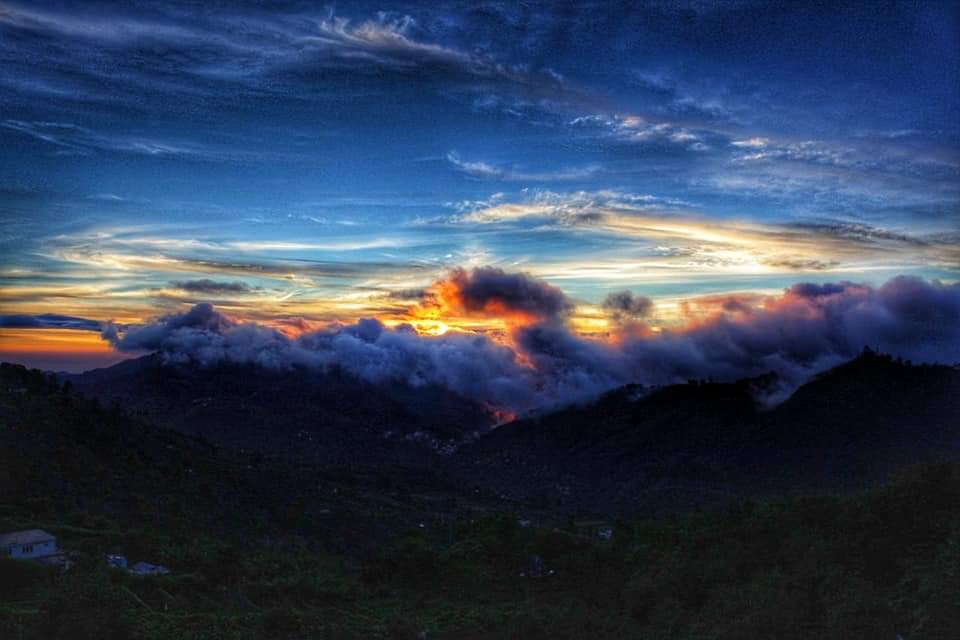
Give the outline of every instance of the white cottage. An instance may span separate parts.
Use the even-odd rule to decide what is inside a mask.
[[[56,537],[44,531],[36,529],[0,534],[0,553],[9,557],[19,559],[41,559],[58,555]]]

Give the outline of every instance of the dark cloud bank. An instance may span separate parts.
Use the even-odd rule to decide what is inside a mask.
[[[631,319],[639,319],[647,316],[652,310],[654,305],[650,299],[643,296],[636,295],[629,291],[622,291],[609,294],[604,301],[602,307],[606,311],[616,320]]]
[[[44,314],[40,315],[0,315],[0,328],[29,328],[62,329],[101,331],[102,327],[100,322],[84,318],[54,314]]]
[[[457,311],[477,315],[524,317],[531,321],[558,321],[573,311],[574,305],[560,289],[521,273],[508,273],[494,267],[478,267],[469,272],[461,268],[454,269],[447,279],[434,283],[433,294],[440,297],[443,304]]]
[[[208,279],[201,279],[199,280],[191,280],[173,281],[169,284],[174,288],[193,293],[214,294],[234,294],[247,293],[253,290],[250,286],[241,281],[227,282],[221,282]]]
[[[653,333],[640,320],[651,310],[650,300],[624,293],[609,297],[605,306],[612,317],[630,317],[630,323],[615,323],[615,333],[603,341],[578,336],[565,321],[574,304],[557,288],[523,275],[487,268],[470,271],[457,270],[429,290],[459,304],[459,309],[475,315],[503,313],[524,319],[511,325],[509,346],[480,335],[451,332],[441,336],[420,336],[407,324],[390,329],[374,318],[303,334],[293,339],[261,325],[233,321],[207,304],[198,304],[186,313],[166,316],[146,325],[119,328],[109,324],[102,333],[119,351],[159,351],[168,362],[207,366],[226,361],[252,363],[271,368],[338,367],[374,383],[402,381],[414,385],[435,384],[498,407],[521,410],[585,399],[623,383],[665,384],[695,379],[731,380],[773,371],[792,384],[858,354],[866,346],[920,362],[960,363],[960,284],[947,285],[910,277],[897,277],[878,288],[847,282],[831,284],[796,284],[780,296],[762,299],[759,304],[720,304],[715,314],[679,329]]]

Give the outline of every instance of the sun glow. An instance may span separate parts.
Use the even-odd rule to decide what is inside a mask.
[[[413,320],[408,323],[421,335],[432,336],[441,336],[445,334],[450,330],[450,326],[446,323],[440,320],[432,320],[427,319],[423,320]]]

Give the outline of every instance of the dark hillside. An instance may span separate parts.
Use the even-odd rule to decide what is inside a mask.
[[[490,427],[494,418],[485,408],[449,392],[432,387],[412,389],[397,385],[370,385],[335,369],[325,373],[306,370],[277,371],[251,365],[224,365],[207,368],[165,365],[154,355],[78,375],[64,377],[79,391],[106,404],[117,403],[148,421],[187,434],[201,436],[215,444],[278,455],[335,468],[358,470],[398,464],[418,464],[431,457],[432,450],[457,443],[464,435]]]
[[[714,502],[735,495],[756,495],[799,489],[864,486],[903,466],[931,459],[954,458],[960,453],[960,369],[942,366],[916,366],[868,351],[853,361],[825,373],[799,388],[786,402],[767,410],[756,400],[757,389],[771,384],[769,379],[747,380],[732,384],[693,382],[648,392],[630,387],[607,395],[594,404],[505,425],[460,451],[449,467],[464,479],[508,496],[530,498],[553,505],[607,511],[671,508]]]

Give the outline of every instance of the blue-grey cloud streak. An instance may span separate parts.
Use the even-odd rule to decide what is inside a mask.
[[[55,314],[41,314],[39,315],[0,315],[0,328],[21,329],[25,328],[34,329],[69,329],[87,331],[101,331],[103,327],[101,322],[89,319]]]

